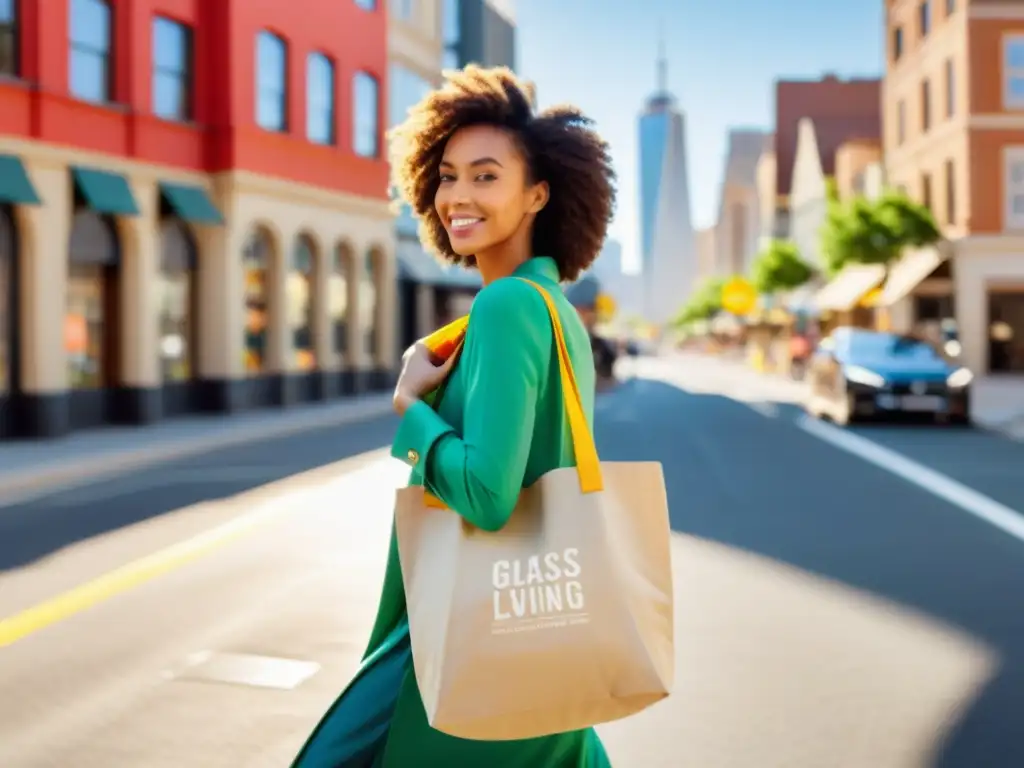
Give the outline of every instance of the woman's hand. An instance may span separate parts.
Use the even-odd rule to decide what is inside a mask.
[[[402,369],[400,373],[393,400],[394,408],[401,416],[410,405],[438,387],[449,374],[454,363],[455,355],[451,355],[440,365],[435,364],[432,355],[426,345],[418,341],[406,351],[402,358]]]

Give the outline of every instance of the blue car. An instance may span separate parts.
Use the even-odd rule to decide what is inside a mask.
[[[943,423],[970,424],[970,394],[973,374],[928,341],[900,334],[845,327],[837,329],[820,343],[810,361],[806,409],[812,415],[831,418],[835,423],[844,424],[866,420],[880,420],[909,415],[924,416]]]

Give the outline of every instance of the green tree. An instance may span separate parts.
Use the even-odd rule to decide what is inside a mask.
[[[940,239],[941,235],[929,210],[898,192],[889,191],[875,201],[862,197],[857,197],[845,202],[830,200],[821,232],[821,245],[829,275],[834,276],[849,264],[880,264],[887,267],[900,256],[905,247],[930,245]]]
[[[794,290],[809,281],[813,274],[813,270],[801,257],[795,244],[785,240],[773,240],[766,249],[757,256],[751,268],[751,282],[759,294],[770,294]]]
[[[675,326],[685,326],[700,321],[710,319],[722,309],[722,296],[723,288],[727,280],[723,278],[707,278],[695,289],[675,320]]]

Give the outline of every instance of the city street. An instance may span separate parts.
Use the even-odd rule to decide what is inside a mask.
[[[876,426],[843,430],[807,419],[797,404],[801,387],[692,355],[640,360],[631,378],[598,400],[596,434],[603,459],[661,461],[664,466],[672,514],[678,656],[675,695],[643,714],[601,728],[616,768],[946,768],[1009,768],[1024,765],[1024,609],[1024,444],[981,430]],[[407,471],[386,454],[396,419],[387,417],[232,447],[0,509],[0,765],[4,768],[282,768],[357,667],[377,602],[389,532],[391,496]]]

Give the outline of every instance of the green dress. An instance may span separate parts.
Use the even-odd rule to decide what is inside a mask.
[[[392,448],[392,455],[412,466],[411,484],[422,484],[471,523],[488,530],[497,530],[508,520],[521,489],[552,469],[574,466],[573,451],[564,410],[551,322],[541,295],[524,281],[506,277],[482,289],[473,303],[465,346],[436,411],[426,402],[415,403],[402,418]],[[357,675],[324,716],[293,764],[294,768],[611,768],[596,731],[589,729],[526,740],[495,742],[472,741],[446,735],[429,726],[413,672],[403,579],[393,529],[382,594],[368,649]],[[589,336],[561,290],[554,260],[536,256],[514,273],[546,288],[558,308],[588,421],[593,422],[595,379]]]

